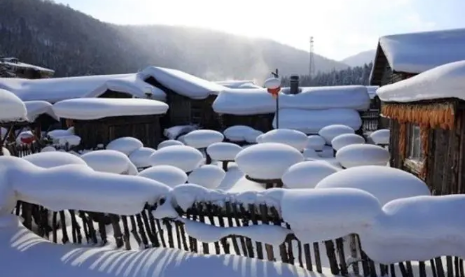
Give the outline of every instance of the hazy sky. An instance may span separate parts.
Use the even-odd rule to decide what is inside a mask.
[[[203,27],[242,35],[269,38],[305,50],[309,50],[309,36],[314,36],[314,48],[317,53],[333,59],[341,59],[365,50],[375,49],[378,37],[390,34],[465,27],[465,0],[285,0],[129,0],[57,0],[103,21],[121,24],[159,24]]]

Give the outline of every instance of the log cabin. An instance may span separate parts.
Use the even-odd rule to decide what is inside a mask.
[[[15,76],[19,78],[32,79],[36,79],[49,78],[53,77],[55,73],[54,70],[34,65],[21,62],[17,58],[11,57],[4,57],[0,59],[0,63],[12,72]]]
[[[381,87],[377,92],[378,96],[383,101],[382,114],[391,121],[389,149],[391,153],[391,166],[411,172],[424,180],[434,194],[441,195],[448,194],[465,193],[465,158],[465,61],[460,61],[443,65],[421,73],[409,79]]]

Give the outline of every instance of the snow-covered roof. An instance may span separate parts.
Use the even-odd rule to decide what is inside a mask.
[[[457,98],[465,101],[465,60],[443,65],[427,71],[408,79],[392,84],[381,87],[377,90],[377,94],[382,101],[391,102],[411,102],[425,100],[452,98]]]
[[[380,38],[379,43],[385,55],[390,66],[394,71],[412,73],[420,73],[440,65],[465,59],[465,28],[463,29],[456,29],[427,32],[393,35],[385,36]]]
[[[178,70],[159,67],[150,66],[138,73],[142,80],[150,77],[154,78],[163,86],[179,94],[192,99],[204,99],[213,94],[215,95],[227,87],[225,87],[217,83],[208,81],[184,72]]]
[[[27,112],[25,104],[16,96],[12,93],[6,90],[0,89],[0,122],[8,122],[27,121]]]
[[[21,62],[20,62],[15,58],[2,58],[0,61],[1,62],[6,65],[13,67],[20,68],[24,68],[31,69],[39,71],[46,72],[52,74],[54,74],[55,71],[51,69],[46,68],[34,65]]]
[[[0,79],[0,88],[11,91],[24,101],[42,100],[53,103],[63,100],[87,97],[98,97],[108,89],[129,94],[136,97],[142,98],[146,98],[145,93],[150,90],[154,99],[160,100],[164,100],[165,96],[164,92],[146,83],[142,80],[138,79],[137,74],[119,74],[117,75],[107,75],[85,76],[58,78],[38,79],[4,78]]]
[[[225,80],[223,81],[216,81],[214,82],[218,84],[229,88],[244,88],[244,86],[249,86],[255,85],[253,80]]]
[[[303,110],[318,109],[342,108],[353,109],[363,111],[369,109],[370,101],[366,86],[329,86],[327,87],[302,87],[301,93],[294,95],[280,93],[280,108],[305,109]],[[266,89],[225,89],[219,95],[213,104],[213,109],[218,113],[223,114],[248,115],[274,113],[276,108],[275,99],[268,93]]]
[[[55,114],[53,110],[53,105],[48,102],[44,101],[25,101],[24,103],[26,107],[27,111],[27,117],[30,122],[34,122],[36,118],[43,114],[47,114],[48,115],[54,119],[59,120],[59,119]]]
[[[100,98],[82,98],[80,99],[72,99],[61,101],[53,105],[53,109],[56,115],[62,118],[82,120],[93,120],[107,117],[128,116],[149,115],[164,114],[168,109],[168,105],[160,101],[145,99],[126,99],[118,98],[120,99]]]

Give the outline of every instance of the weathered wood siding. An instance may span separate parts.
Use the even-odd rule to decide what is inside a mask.
[[[221,129],[223,130],[229,127],[236,125],[242,125],[249,126],[255,129],[260,131],[265,132],[269,131],[273,129],[272,124],[274,116],[274,113],[271,114],[255,115],[246,116],[232,115],[225,114],[221,115]]]

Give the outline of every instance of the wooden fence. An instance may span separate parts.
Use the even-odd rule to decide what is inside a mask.
[[[362,124],[363,122],[362,128],[364,132],[369,132],[378,130],[379,125],[380,113],[379,109],[371,109],[369,110],[361,113]]]
[[[372,277],[381,276],[394,276],[413,277],[418,271],[418,276],[423,277],[427,276],[427,271],[432,273],[434,277],[464,276],[463,259],[456,257],[445,257],[445,266],[442,258],[436,258],[426,262],[413,263],[407,262],[387,265],[375,264],[362,250],[358,236],[354,234],[346,237],[319,243],[307,244],[300,242],[291,232],[281,245],[271,245],[237,235],[231,235],[212,243],[200,242],[186,232],[183,220],[200,222],[218,227],[234,227],[257,225],[279,225],[292,231],[288,224],[284,222],[276,208],[263,205],[246,205],[236,202],[227,202],[223,207],[210,203],[195,203],[186,212],[179,208],[176,209],[181,219],[155,219],[151,213],[158,207],[147,205],[141,213],[133,216],[106,215],[99,213],[72,210],[56,212],[50,212],[43,207],[19,201],[13,213],[24,218],[24,225],[39,235],[56,243],[89,243],[95,245],[105,245],[109,240],[106,229],[110,224],[113,228],[113,239],[118,248],[131,249],[137,248],[142,249],[156,247],[175,248],[201,254],[231,254],[271,261],[280,261],[321,273],[324,267],[330,267],[332,274],[346,276],[353,274]],[[71,230],[61,227],[71,225]],[[131,245],[131,240],[135,242],[139,245]]]

